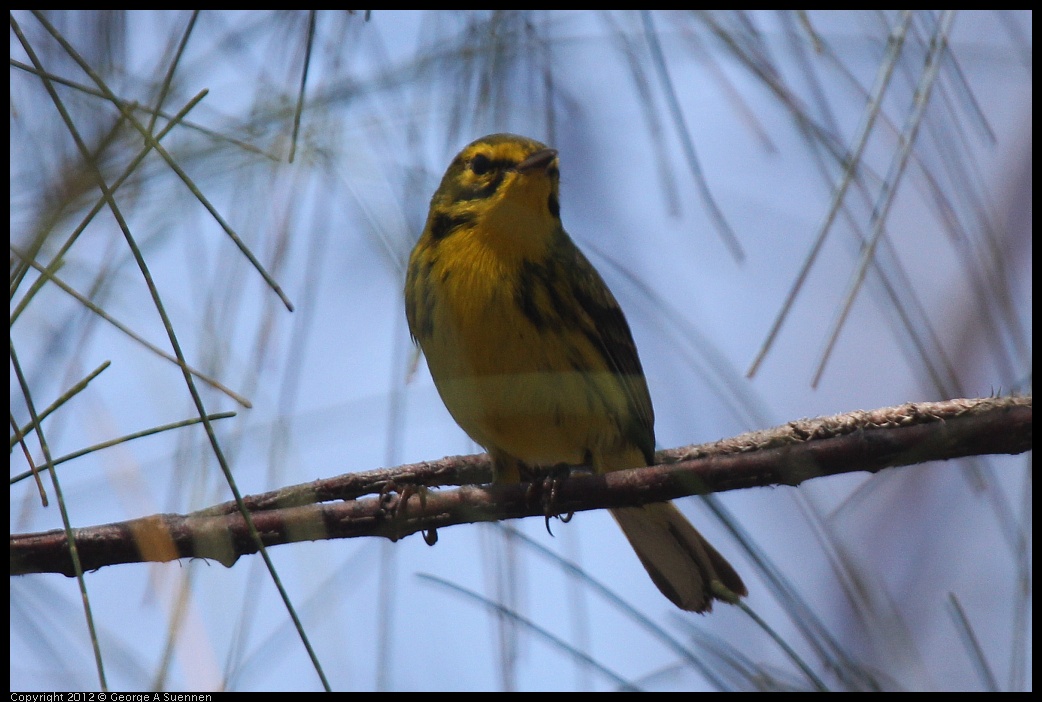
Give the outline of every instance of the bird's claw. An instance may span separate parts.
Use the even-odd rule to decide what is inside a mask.
[[[381,486],[379,497],[382,512],[394,521],[397,526],[406,518],[408,499],[414,495],[419,497],[421,509],[425,508],[429,491],[426,485],[409,483],[399,487],[394,481],[388,481]],[[432,528],[420,531],[425,542],[432,546],[437,542],[438,538],[436,529]],[[394,540],[399,540],[396,532]]]
[[[541,496],[546,529],[549,534],[553,536],[550,526],[550,518],[555,517],[568,524],[574,515],[573,511],[563,515],[557,512],[555,507],[559,486],[569,476],[570,468],[566,465],[558,465],[550,469],[541,482],[532,482],[533,487],[539,485],[538,490]]]

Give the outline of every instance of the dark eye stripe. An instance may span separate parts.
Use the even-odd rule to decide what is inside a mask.
[[[491,159],[483,154],[479,154],[471,159],[471,165],[473,171],[473,165],[480,165],[482,171],[479,175],[493,171],[499,171],[511,169],[517,166],[518,162],[517,160],[507,158],[499,159]],[[480,164],[475,163],[480,158],[481,160]]]

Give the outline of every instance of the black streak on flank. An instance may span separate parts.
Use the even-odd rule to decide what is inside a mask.
[[[516,295],[516,302],[530,322],[540,331],[549,328],[560,328],[562,314],[567,312],[555,287],[556,274],[549,267],[527,260],[521,267]]]
[[[542,331],[546,325],[546,321],[536,299],[534,287],[538,284],[535,273],[538,265],[531,262],[524,262],[519,276],[516,294],[516,302],[526,316],[536,329]]]

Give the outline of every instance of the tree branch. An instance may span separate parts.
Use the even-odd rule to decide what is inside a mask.
[[[413,533],[460,524],[544,515],[549,507],[557,514],[652,502],[758,486],[797,485],[810,478],[856,471],[877,472],[885,468],[975,455],[1020,453],[1032,449],[1032,401],[1030,396],[919,403],[792,422],[774,429],[749,433],[714,443],[658,452],[657,465],[599,475],[577,474],[552,484],[489,485],[492,473],[488,455],[453,457],[395,468],[348,474],[244,498],[265,546],[321,539],[378,536],[396,540]],[[122,563],[208,558],[230,567],[241,556],[257,550],[234,503],[224,503],[187,515],[165,514],[73,530],[84,570]],[[10,539],[10,574],[47,572],[73,574],[64,530],[14,535]],[[452,490],[427,490],[439,486],[462,486]]]

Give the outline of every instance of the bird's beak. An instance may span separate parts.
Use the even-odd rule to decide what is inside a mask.
[[[547,148],[535,152],[529,156],[516,166],[516,170],[523,173],[529,171],[539,169],[545,169],[557,157],[558,153],[557,149]]]

